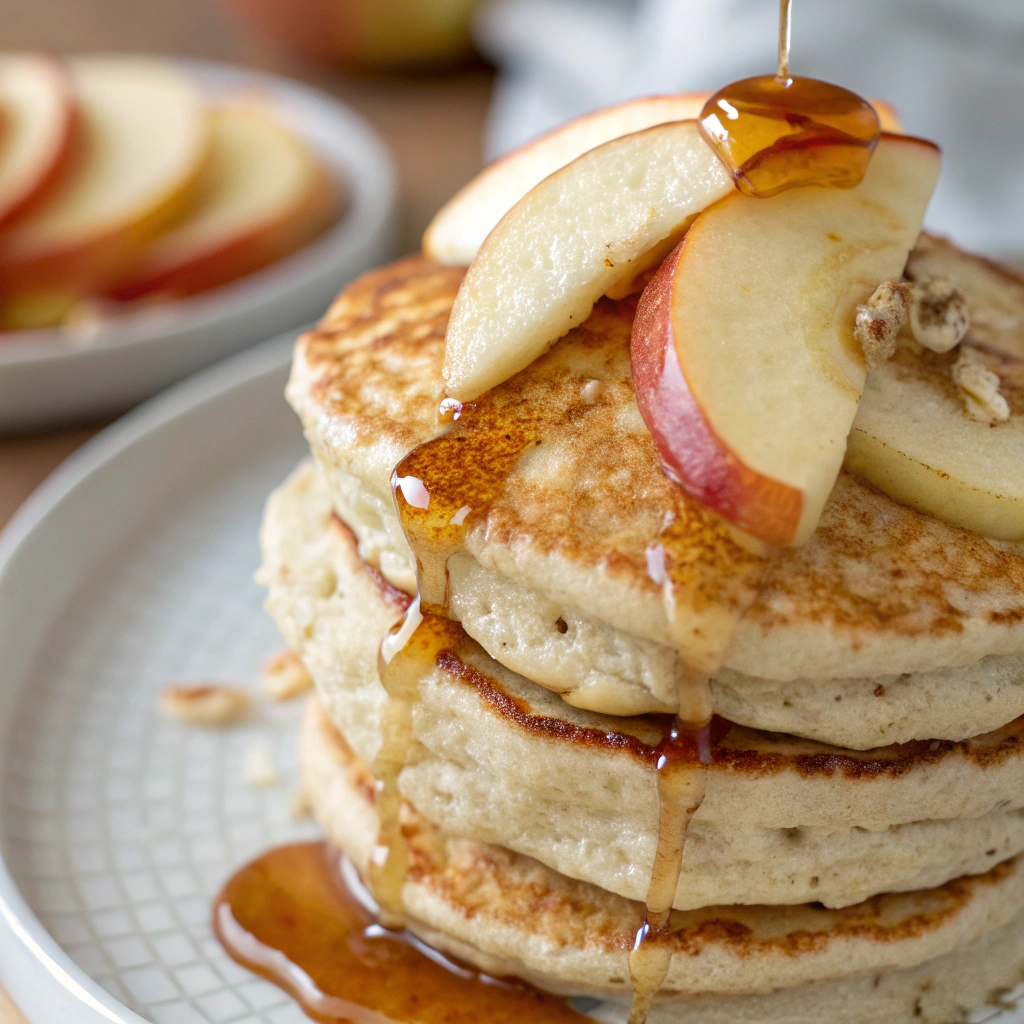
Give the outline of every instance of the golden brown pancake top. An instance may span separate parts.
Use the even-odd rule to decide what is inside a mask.
[[[687,598],[694,608],[717,603],[736,612],[750,602],[764,563],[733,542],[731,533],[667,478],[635,405],[629,361],[629,337],[635,304],[601,300],[588,321],[565,336],[544,357],[479,400],[479,415],[496,423],[509,416],[534,421],[539,441],[521,457],[505,492],[471,528],[476,546],[501,545],[540,557],[554,556],[595,581],[615,580],[653,609],[661,589],[649,576],[646,552],[670,528],[676,531],[675,563],[688,571]],[[865,643],[946,640],[941,664],[965,664],[987,653],[1007,653],[1021,644],[1000,639],[1024,622],[1024,557],[1016,546],[1000,545],[901,505],[845,472],[839,479],[816,534],[802,549],[787,550],[769,570],[757,599],[745,613],[739,636],[792,634],[783,659],[826,634],[850,657]],[[441,371],[446,321],[463,273],[414,255],[360,277],[343,291],[318,328],[301,339],[296,353],[303,390],[297,401],[317,453],[359,475],[377,474],[368,483],[384,491],[392,466],[409,450],[437,434],[436,410],[443,393]],[[961,659],[951,654],[962,634],[988,630],[980,649]],[[602,382],[597,401],[582,391],[590,379]],[[465,465],[453,456],[449,472],[456,480]],[[928,667],[926,653],[907,671]],[[379,465],[382,451],[392,464]]]

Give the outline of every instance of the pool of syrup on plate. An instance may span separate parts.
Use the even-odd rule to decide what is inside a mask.
[[[524,1024],[583,1024],[585,1019],[561,1000],[521,984],[489,978],[426,949],[409,932],[384,930],[349,885],[339,854],[324,842],[308,842],[274,848],[239,870],[224,886],[214,905],[214,928],[219,940],[234,960],[291,993],[309,1017],[324,1024]]]

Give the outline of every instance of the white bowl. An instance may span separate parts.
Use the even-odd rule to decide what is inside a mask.
[[[279,76],[216,63],[181,61],[213,96],[243,91],[261,96],[282,120],[309,140],[343,185],[349,202],[343,216],[334,226],[299,251],[262,270],[201,295],[132,312],[105,322],[95,331],[74,327],[15,332],[0,335],[0,431],[29,430],[118,414],[171,383],[246,346],[318,319],[339,289],[357,273],[392,256],[395,219],[395,171],[384,145],[361,117],[327,95]]]

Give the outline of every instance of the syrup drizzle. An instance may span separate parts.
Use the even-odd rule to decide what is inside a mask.
[[[563,415],[563,404],[532,393],[525,396],[490,395],[482,401],[440,411],[441,434],[413,450],[395,468],[392,479],[395,500],[406,537],[415,556],[422,608],[427,614],[420,631],[435,631],[446,613],[448,598],[447,565],[450,557],[463,548],[469,528],[486,518],[493,505],[504,495],[510,476],[529,447],[542,443],[548,427]],[[678,882],[688,823],[704,798],[711,744],[708,726],[711,716],[709,675],[695,672],[679,665],[679,716],[667,729],[658,750],[659,833],[644,922],[637,933],[629,963],[634,986],[632,1024],[640,1024],[667,971],[669,943],[657,940],[665,934]],[[697,517],[682,515],[669,521],[659,538],[668,585],[665,590],[672,629],[682,651],[693,647],[693,620],[688,603],[675,597],[692,591],[699,566],[694,566],[695,532],[706,528]],[[387,680],[388,693],[407,701],[411,694]],[[381,846],[401,841],[396,830],[386,837],[382,829]],[[421,641],[418,631],[413,637],[413,648],[429,644],[429,636]],[[394,673],[394,663],[382,673]],[[387,767],[399,766],[397,757]]]
[[[402,893],[409,869],[409,849],[401,828],[400,814],[402,801],[399,789],[399,776],[409,760],[412,743],[412,716],[420,680],[435,662],[440,651],[457,643],[457,627],[447,619],[432,615],[421,615],[419,597],[409,607],[403,620],[392,629],[382,644],[378,659],[378,672],[388,697],[382,719],[382,744],[371,769],[377,781],[376,804],[379,820],[378,838],[369,863],[368,884],[379,907],[380,920],[389,927],[396,928],[404,924]]]
[[[755,198],[766,198],[793,187],[816,185],[840,188],[854,188],[863,178],[880,133],[879,117],[869,103],[853,92],[819,80],[793,76],[789,74],[790,0],[780,0],[778,74],[744,79],[723,87],[706,102],[700,117],[700,130],[732,175],[739,191]]]
[[[629,958],[629,969],[633,987],[629,1024],[644,1024],[653,998],[665,981],[671,963],[671,944],[662,940],[668,934],[672,907],[679,881],[686,838],[691,820],[704,799],[712,750],[710,676],[689,674],[680,668],[680,712],[658,746],[656,763],[659,806],[659,820],[656,850],[645,901],[646,907],[644,919],[636,934]]]
[[[415,557],[422,610],[443,615],[447,609],[447,564],[450,557],[462,549],[467,532],[505,492],[507,480],[526,449],[540,441],[545,411],[520,407],[511,411],[498,407],[492,402],[450,406],[447,399],[439,411],[439,421],[451,429],[412,450],[398,465],[392,475],[392,485],[403,529]],[[414,480],[429,497],[424,504],[411,503],[401,482]]]
[[[490,978],[458,964],[425,947],[411,934],[383,929],[347,883],[355,869],[342,870],[340,856],[322,841],[277,847],[240,869],[226,884],[215,902],[213,924],[217,936],[233,960],[291,993],[307,1015],[322,1024],[519,1024],[526,1020],[544,1024],[583,1024],[585,1019],[560,1000],[519,983]]]
[[[503,417],[495,430],[495,416],[482,417],[477,406],[445,400],[438,411],[438,425],[448,430],[411,451],[392,472],[391,484],[403,529],[416,560],[418,595],[406,618],[385,640],[378,661],[379,676],[388,695],[382,722],[383,742],[372,768],[378,784],[377,800],[380,828],[369,871],[369,883],[387,924],[398,925],[402,920],[402,893],[408,868],[408,850],[400,828],[399,777],[408,760],[411,744],[413,707],[425,659],[436,655],[452,626],[447,619],[447,562],[462,546],[472,516],[484,513],[503,491],[506,479],[533,438],[527,417]],[[409,615],[418,616],[421,621],[410,623]],[[406,634],[403,643],[395,643],[401,633]]]

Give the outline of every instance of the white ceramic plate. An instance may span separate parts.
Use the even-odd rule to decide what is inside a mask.
[[[313,823],[292,821],[289,811],[298,783],[295,749],[300,702],[263,706],[253,724],[211,733],[164,720],[157,711],[158,692],[170,680],[209,678],[253,685],[260,663],[281,643],[251,576],[258,563],[257,531],[264,498],[306,451],[297,422],[282,399],[290,337],[231,359],[142,406],[78,451],[33,495],[0,538],[0,977],[33,1024],[141,1024],[302,1024],[308,1020],[283,992],[231,963],[210,934],[211,899],[232,871],[268,846],[316,834]],[[272,789],[257,789],[243,779],[244,757],[255,742],[271,749],[283,782]],[[994,1010],[993,1024],[1024,1020],[1024,1014]]]
[[[261,96],[282,119],[311,142],[347,192],[349,206],[339,222],[303,249],[261,271],[202,295],[111,319],[96,334],[79,328],[17,332],[0,336],[0,431],[31,429],[113,414],[124,410],[171,383],[242,348],[319,317],[342,285],[362,270],[388,259],[394,243],[395,173],[387,150],[362,118],[327,95],[281,77],[216,63],[183,61],[211,96],[244,92]]]
[[[282,397],[290,338],[235,358],[147,404],[103,433],[65,463],[21,511],[0,540],[0,665],[0,979],[33,1024],[152,1020],[160,1024],[211,1022],[298,1024],[306,1019],[286,995],[228,961],[208,928],[211,897],[233,869],[270,845],[315,833],[312,822],[293,822],[289,809],[298,787],[294,741],[300,702],[266,705],[252,725],[208,732],[166,720],[157,713],[157,693],[167,681],[209,678],[253,686],[260,663],[282,644],[252,577],[258,562],[257,532],[263,500],[304,451],[301,430]],[[258,741],[269,745],[283,781],[272,789],[256,789],[242,777],[246,753]]]

